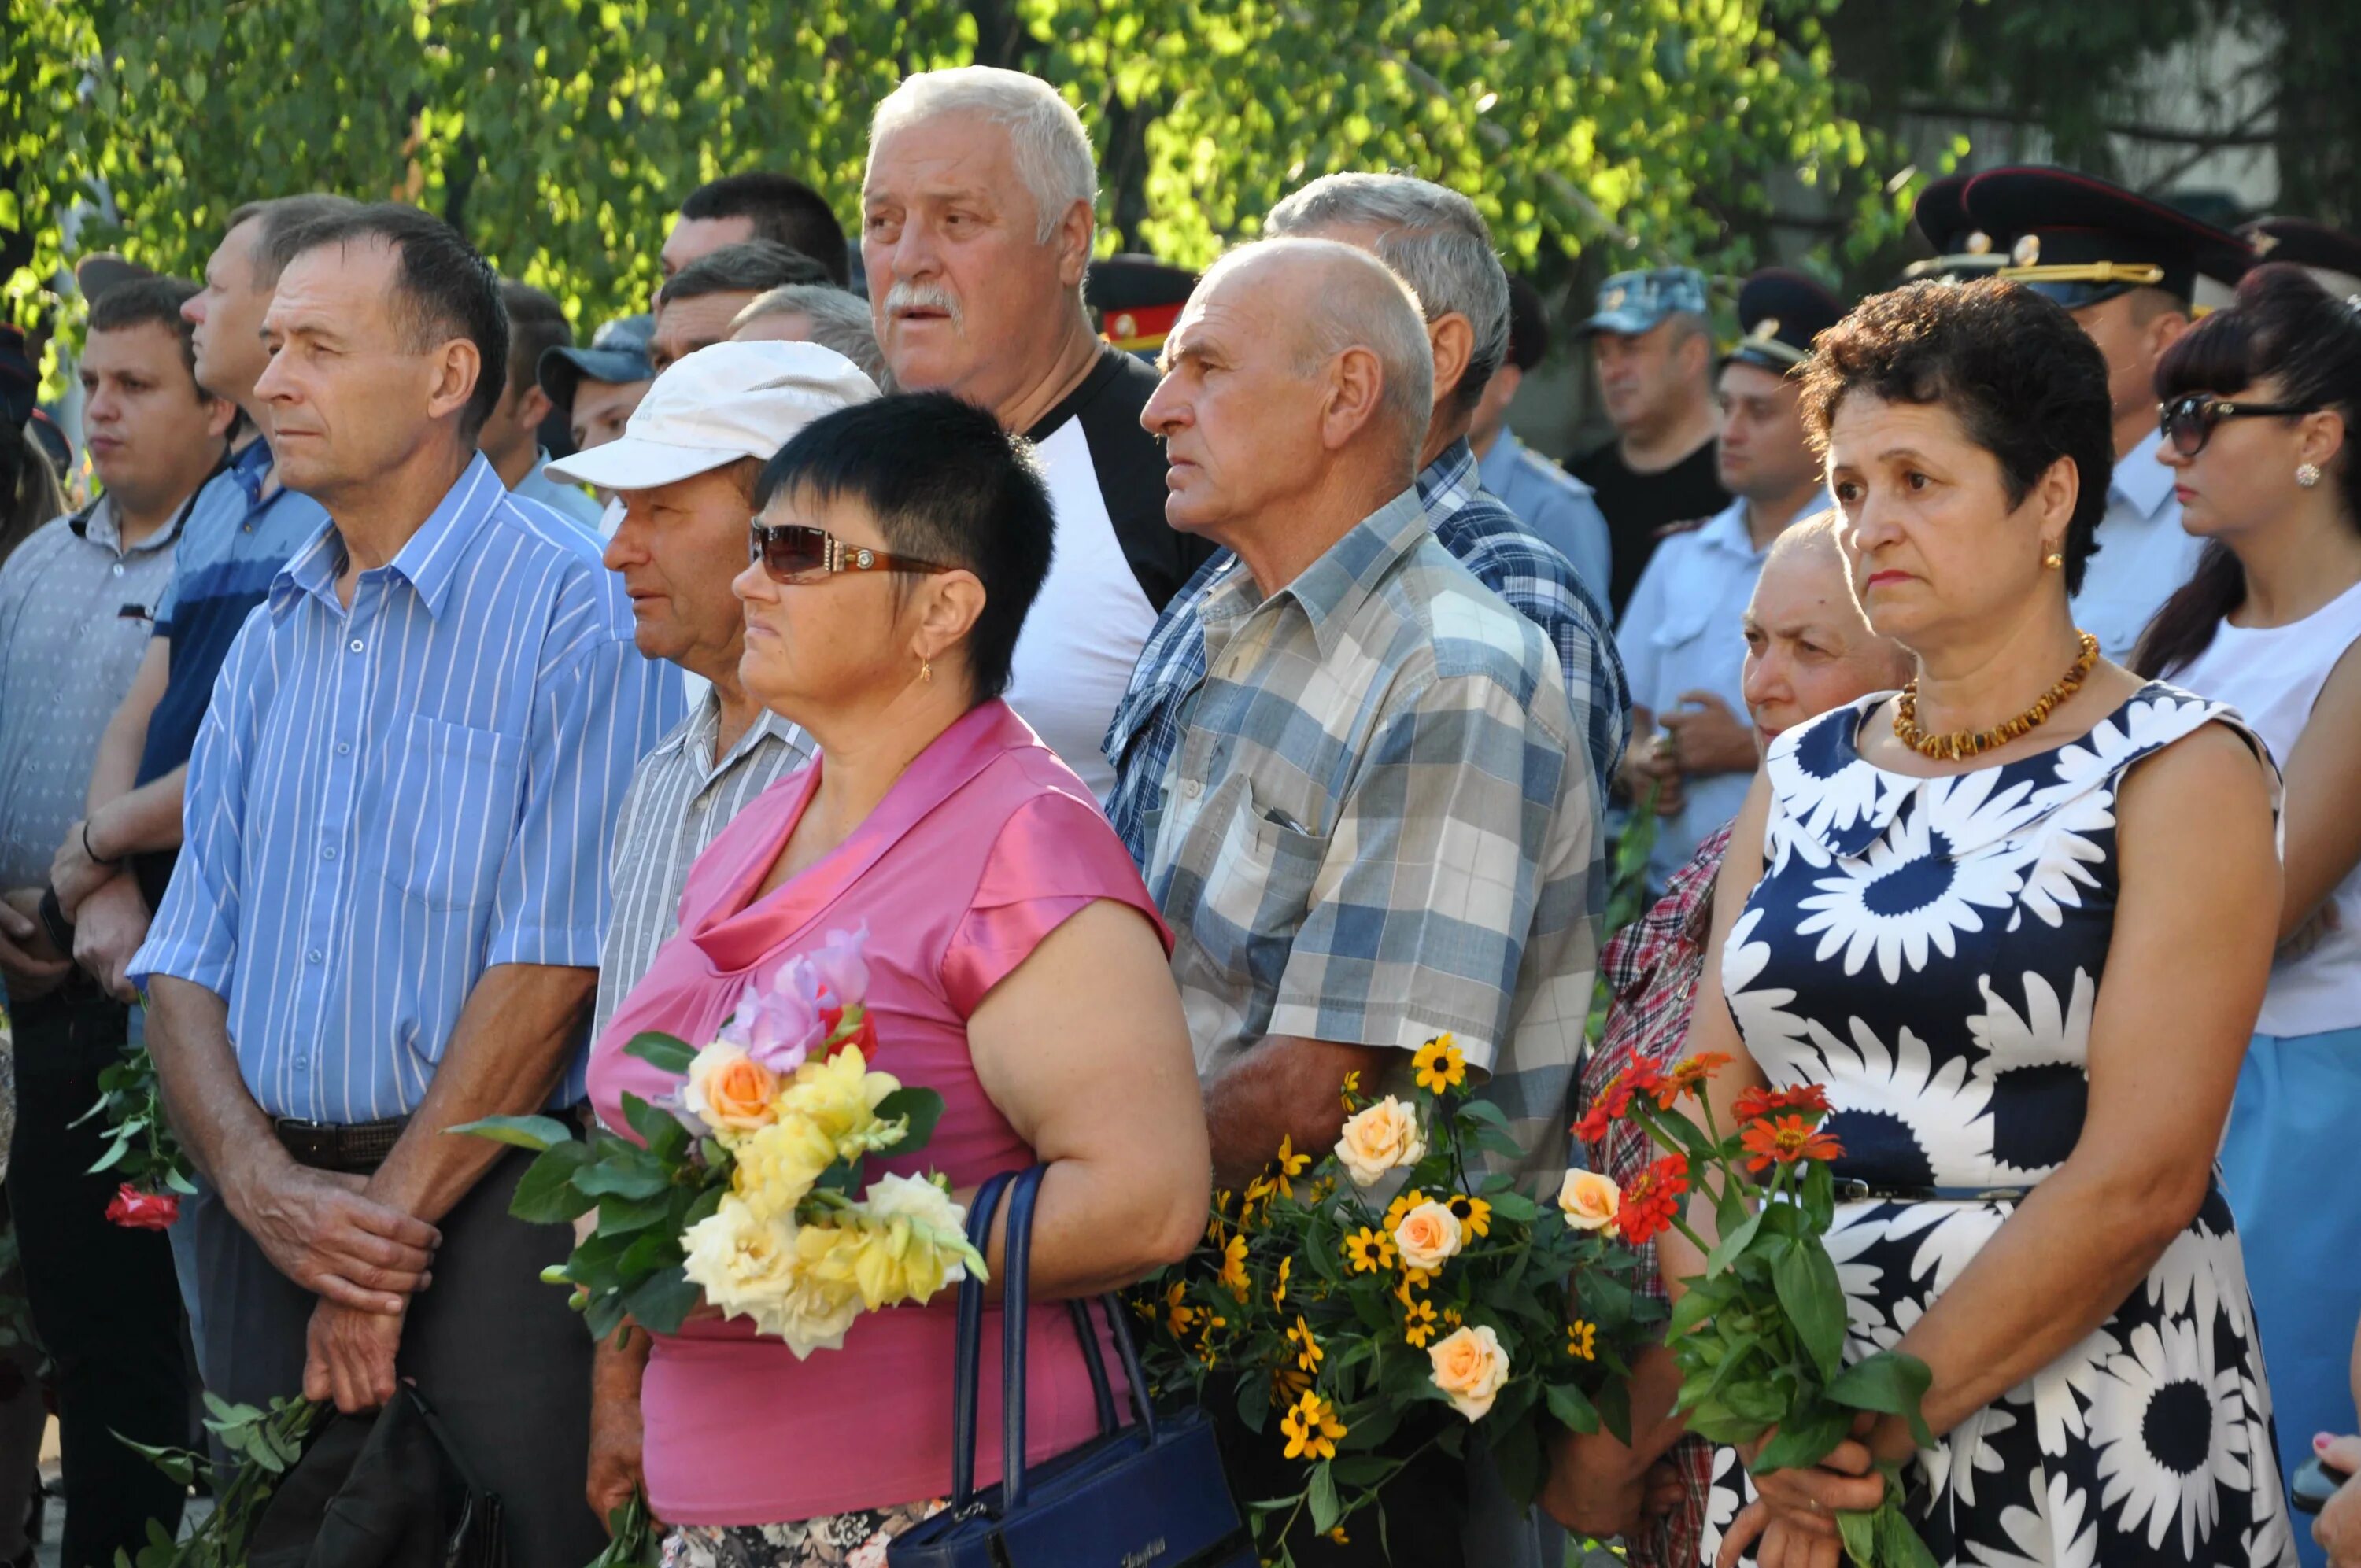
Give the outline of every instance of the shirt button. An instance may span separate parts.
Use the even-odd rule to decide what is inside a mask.
[[[320,949],[311,949],[307,954],[307,962],[315,965],[322,963],[324,957]]]
[[[125,573],[125,566],[120,563],[116,563],[112,567],[112,575],[117,577],[122,576]]]
[[[324,860],[331,861],[335,861],[336,857],[336,850],[332,846],[323,848],[322,856]]]
[[[364,651],[364,642],[359,639],[353,639],[348,645],[350,652],[358,653]]]
[[[1202,794],[1202,782],[1194,778],[1184,779],[1182,786],[1183,794],[1191,799],[1196,798]]]
[[[348,754],[351,750],[350,743],[339,740],[335,747],[335,751],[337,755]]]
[[[292,1061],[292,1069],[300,1073],[308,1070],[309,1063],[308,1058],[299,1057]]]

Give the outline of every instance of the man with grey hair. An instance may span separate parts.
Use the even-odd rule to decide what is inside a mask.
[[[898,390],[949,390],[984,408],[1035,444],[1057,515],[1054,561],[1016,647],[1007,700],[1092,789],[1103,796],[1115,780],[1099,744],[1155,620],[1212,550],[1164,524],[1164,457],[1138,421],[1156,378],[1145,365],[1098,338],[1082,302],[1091,255],[1097,175],[1088,137],[1073,109],[1047,83],[1015,71],[966,67],[910,76],[879,104],[873,122],[863,194],[862,248],[878,339]]]
[[[1179,609],[1200,629],[1209,658],[1180,693],[1180,738],[1154,790],[1146,880],[1174,935],[1174,962],[1203,1084],[1217,1183],[1239,1187],[1281,1146],[1329,1147],[1345,1120],[1336,1087],[1356,1072],[1372,1095],[1409,1082],[1412,1053],[1437,1036],[1454,1035],[1477,1092],[1504,1112],[1521,1153],[1499,1167],[1521,1178],[1564,1168],[1565,1099],[1580,1047],[1596,957],[1587,896],[1597,831],[1589,760],[1548,640],[1443,547],[1413,483],[1433,403],[1433,355],[1411,290],[1367,252],[1328,240],[1273,239],[1241,247],[1209,269],[1163,349],[1164,378],[1141,416],[1170,453],[1169,521],[1226,550]],[[1463,1563],[1469,1475],[1462,1460],[1427,1453],[1392,1481],[1386,1530],[1355,1528],[1342,1545],[1301,1528],[1286,1543],[1301,1563]],[[1279,1458],[1268,1441],[1233,1432],[1230,1458],[1240,1497],[1272,1497]],[[1433,1434],[1414,1421],[1396,1440],[1405,1455]]]
[[[1629,734],[1629,694],[1606,616],[1565,556],[1532,535],[1481,483],[1466,433],[1485,386],[1506,355],[1510,291],[1484,220],[1465,195],[1406,174],[1326,175],[1291,194],[1271,210],[1264,227],[1272,236],[1332,239],[1374,255],[1404,280],[1422,304],[1433,368],[1432,406],[1422,425],[1416,486],[1427,522],[1444,546],[1484,584],[1549,635],[1588,756],[1589,810],[1603,813],[1605,781],[1611,779]],[[1148,854],[1148,820],[1179,733],[1180,695],[1202,674],[1206,654],[1203,630],[1172,607],[1159,622],[1104,744],[1119,781],[1106,803],[1110,818],[1137,859]]]
[[[766,291],[744,307],[731,322],[729,342],[811,342],[847,358],[881,389],[887,385],[888,378],[883,353],[877,342],[868,302],[846,290],[821,285],[787,285]]]

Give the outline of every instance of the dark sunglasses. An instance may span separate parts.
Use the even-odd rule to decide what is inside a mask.
[[[951,571],[952,567],[857,546],[850,546],[820,528],[806,525],[766,525],[757,521],[751,525],[750,561],[760,564],[772,579],[782,584],[812,583],[840,572],[893,572],[935,574]]]
[[[2234,402],[2205,393],[2191,393],[2158,404],[2159,430],[2180,455],[2192,458],[2206,446],[2217,424],[2227,418],[2301,415],[2319,411],[2320,404]]]

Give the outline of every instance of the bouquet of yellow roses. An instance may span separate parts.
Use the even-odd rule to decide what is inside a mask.
[[[1336,1146],[1317,1158],[1283,1142],[1274,1161],[1240,1193],[1217,1192],[1204,1241],[1189,1258],[1146,1281],[1136,1308],[1152,1325],[1142,1359],[1156,1388],[1234,1400],[1238,1420],[1299,1468],[1301,1486],[1287,1495],[1249,1503],[1263,1552],[1272,1562],[1292,1563],[1287,1535],[1305,1519],[1321,1534],[1369,1527],[1384,1536],[1387,1482],[1431,1449],[1461,1455],[1472,1431],[1489,1447],[1507,1488],[1528,1502],[1545,1475],[1545,1444],[1553,1428],[1628,1430],[1626,1353],[1644,1343],[1662,1309],[1631,1288],[1632,1255],[1609,1236],[1619,1194],[1611,1180],[1569,1172],[1555,1194],[1524,1193],[1507,1174],[1478,1175],[1482,1156],[1518,1154],[1501,1110],[1470,1093],[1460,1048],[1444,1034],[1415,1053],[1413,1093],[1365,1099],[1355,1078],[1342,1087],[1347,1119]]]
[[[495,1117],[456,1129],[539,1151],[516,1190],[511,1212],[532,1222],[564,1223],[595,1217],[566,1263],[547,1277],[573,1288],[595,1334],[603,1338],[630,1320],[655,1332],[675,1332],[700,1300],[783,1339],[798,1356],[838,1346],[861,1311],[925,1300],[985,1266],[964,1236],[965,1213],[940,1176],[862,1178],[869,1157],[906,1157],[923,1150],[944,1108],[940,1095],[872,1069],[877,1038],[865,1007],[864,927],[790,961],[769,983],[754,982],[719,1038],[699,1048],[665,1034],[641,1034],[626,1052],[683,1077],[679,1091],[659,1105],[625,1093],[620,1105],[636,1141],[599,1128],[577,1140],[565,1124],[547,1117]]]

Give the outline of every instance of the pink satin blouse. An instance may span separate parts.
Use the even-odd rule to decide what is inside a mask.
[[[659,1029],[697,1045],[713,1040],[750,980],[766,979],[791,956],[865,921],[879,1069],[942,1092],[947,1109],[928,1149],[912,1160],[879,1162],[872,1173],[941,1169],[959,1189],[1036,1159],[985,1094],[969,1059],[965,1023],[988,992],[1071,914],[1102,898],[1136,907],[1170,941],[1126,851],[1080,781],[1001,701],[973,708],[920,755],[867,819],[837,850],[767,896],[752,903],[818,784],[822,762],[784,779],[746,807],[698,861],[686,883],[678,929],[594,1045],[588,1087],[601,1121],[620,1129],[620,1095],[665,1096],[678,1081],[620,1050],[636,1033]],[[653,1512],[671,1523],[730,1526],[779,1523],[939,1497],[950,1491],[954,1289],[925,1308],[902,1307],[859,1318],[841,1348],[798,1362],[778,1340],[756,1336],[743,1321],[700,1321],[656,1340],[643,1385],[644,1465]],[[1079,1343],[1065,1308],[1035,1306],[1028,1373],[1028,1454],[1043,1460],[1095,1434],[1096,1421]],[[1000,1475],[1000,1311],[986,1312],[977,1472],[980,1486]]]

